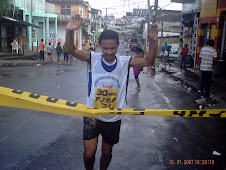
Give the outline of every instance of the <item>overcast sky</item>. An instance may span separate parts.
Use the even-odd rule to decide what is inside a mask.
[[[125,12],[132,12],[133,8],[140,8],[142,9],[147,8],[147,4],[148,0],[87,0],[91,6],[93,8],[102,10],[102,15],[105,15],[106,13],[106,7],[107,9],[107,13],[109,14],[113,14],[117,17],[121,17],[127,13]],[[171,3],[170,5],[171,0],[158,0],[158,3],[159,7],[164,7],[164,9],[171,10],[182,10],[182,4],[178,3]],[[154,0],[150,0],[150,5],[154,5]]]

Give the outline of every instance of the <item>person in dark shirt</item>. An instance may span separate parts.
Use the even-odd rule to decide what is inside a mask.
[[[221,60],[224,60],[226,63],[226,49],[224,49]]]
[[[57,56],[58,60],[58,64],[61,64],[60,61],[62,50],[61,43],[59,41],[58,44],[56,48]]]

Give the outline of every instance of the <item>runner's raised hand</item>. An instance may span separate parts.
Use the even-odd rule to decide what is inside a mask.
[[[81,27],[82,21],[82,17],[81,19],[80,15],[77,15],[73,16],[73,17],[69,22],[67,25],[66,29],[72,31],[79,29],[80,25]]]
[[[157,24],[151,24],[148,31],[149,40],[152,41],[156,41],[158,37],[158,31],[157,26],[158,28]]]

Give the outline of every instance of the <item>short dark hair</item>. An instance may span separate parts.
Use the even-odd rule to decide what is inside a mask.
[[[119,44],[119,38],[118,33],[112,30],[104,30],[101,34],[98,41],[99,45],[101,45],[101,41],[104,39],[114,39],[118,42],[116,43]]]
[[[50,41],[49,44],[50,45],[51,45]]]
[[[144,51],[139,47],[138,48],[137,46],[136,51],[140,53]]]
[[[211,39],[208,41],[208,45],[212,47],[214,46],[214,41],[215,40]]]
[[[41,42],[43,42],[43,39],[41,39]]]

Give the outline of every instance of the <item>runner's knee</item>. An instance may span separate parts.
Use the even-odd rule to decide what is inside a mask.
[[[96,150],[94,149],[88,149],[90,150],[85,150],[84,152],[84,156],[89,159],[93,157],[94,155],[95,157]]]
[[[102,148],[102,155],[107,157],[111,157],[112,153],[112,148],[106,148],[108,149]]]
[[[102,156],[106,159],[108,159],[112,157],[112,152],[107,152],[103,150],[102,151]]]

